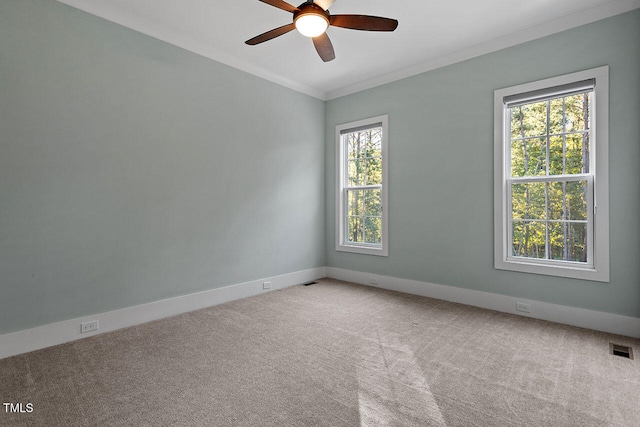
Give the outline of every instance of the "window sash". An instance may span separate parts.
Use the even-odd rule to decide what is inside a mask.
[[[505,242],[508,249],[512,247],[514,241],[513,234],[514,221],[526,223],[544,223],[545,236],[544,241],[544,257],[530,257],[514,255],[513,250],[507,250],[506,260],[514,260],[540,262],[550,265],[564,264],[573,265],[578,265],[590,268],[594,268],[594,205],[593,201],[594,181],[592,174],[582,174],[578,175],[572,175],[528,178],[506,179],[507,218],[506,222],[507,230]],[[513,218],[514,212],[512,194],[513,184],[540,183],[568,183],[586,181],[586,219],[580,220],[563,218],[559,219],[549,218],[549,211],[548,188],[545,187],[544,218]],[[553,259],[550,255],[551,239],[549,235],[550,224],[586,224],[585,229],[587,240],[586,261],[575,261],[563,259]],[[563,242],[567,244],[568,239]]]
[[[346,216],[344,233],[345,241],[349,244],[362,245],[364,246],[379,247],[382,243],[381,223],[378,230],[380,234],[380,239],[374,239],[377,241],[368,241],[370,234],[367,227],[367,223],[377,219],[382,220],[383,205],[382,204],[382,185],[370,185],[368,186],[363,186],[345,187],[344,192],[344,201],[346,208],[345,216]],[[372,192],[377,191],[381,192],[379,196],[380,200],[379,212],[366,211],[365,201],[366,197],[364,193],[370,191]],[[362,192],[363,204],[362,211],[354,215],[350,210],[351,208],[349,197],[350,193],[358,193]],[[351,220],[356,218],[360,219],[359,226],[360,230],[357,234],[361,236],[363,240],[355,240],[351,239],[352,233],[357,230],[350,229]]]

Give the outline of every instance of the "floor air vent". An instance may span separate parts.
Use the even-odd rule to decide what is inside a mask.
[[[309,286],[318,283],[314,281],[306,283],[302,284],[305,286]]]
[[[610,343],[610,354],[630,359],[633,359],[633,352],[631,347],[616,344]]]

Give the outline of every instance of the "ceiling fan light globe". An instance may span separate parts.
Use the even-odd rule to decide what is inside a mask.
[[[323,15],[312,13],[303,13],[296,17],[295,22],[296,29],[303,35],[307,37],[317,37],[325,32],[329,25],[329,21]]]

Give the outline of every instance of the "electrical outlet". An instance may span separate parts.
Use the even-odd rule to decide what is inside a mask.
[[[94,320],[89,322],[81,323],[81,333],[85,333],[98,330],[99,326],[98,320]]]
[[[516,311],[524,312],[526,313],[530,313],[531,309],[530,304],[524,303],[516,302]]]
[[[263,282],[263,289],[271,289],[271,283],[270,281],[267,281]]]

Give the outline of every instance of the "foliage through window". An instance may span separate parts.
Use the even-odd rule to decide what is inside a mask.
[[[511,251],[513,256],[571,261],[586,263],[588,256],[588,198],[591,179],[589,172],[590,130],[590,115],[593,88],[580,93],[512,107],[508,109],[510,120],[510,151],[511,173],[510,179],[511,211]],[[541,180],[537,177],[552,177],[551,181]]]
[[[338,154],[338,211],[336,224],[337,250],[365,253],[369,254],[386,255],[386,217],[385,210],[386,140],[385,136],[387,117],[383,116],[366,120],[337,126]]]
[[[608,232],[608,217],[597,213],[596,200],[605,206],[607,189],[601,186],[602,191],[596,190],[596,176],[606,182],[606,168],[599,164],[606,161],[606,134],[603,128],[596,139],[596,109],[599,118],[607,113],[595,108],[596,91],[606,84],[605,73],[599,72],[600,78],[591,77],[584,79],[568,76],[528,85],[496,91],[496,103],[499,103],[500,124],[496,124],[496,171],[500,170],[500,177],[496,176],[496,210],[500,210],[499,220],[496,214],[496,230],[502,232],[496,244],[496,267],[501,268],[574,277],[608,278],[608,248],[606,255],[604,248]],[[597,264],[596,257],[604,258]],[[528,266],[523,270],[517,266]]]

